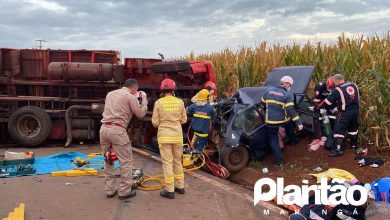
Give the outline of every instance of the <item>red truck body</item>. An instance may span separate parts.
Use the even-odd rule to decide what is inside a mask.
[[[100,126],[101,113],[105,97],[108,92],[121,87],[127,78],[134,78],[139,81],[140,89],[148,93],[149,109],[148,115],[141,121],[137,120],[132,121],[131,132],[134,143],[141,145],[152,145],[156,131],[149,123],[154,102],[159,98],[159,85],[163,79],[170,78],[176,81],[177,85],[176,95],[184,100],[186,104],[190,104],[190,98],[209,80],[215,82],[215,75],[212,63],[208,61],[200,62],[175,61],[169,62],[163,62],[159,59],[125,58],[122,65],[119,51],[88,50],[56,50],[18,49],[0,48],[0,144],[11,141],[26,146],[34,146],[42,144],[47,139],[67,140],[92,141],[97,140]]]

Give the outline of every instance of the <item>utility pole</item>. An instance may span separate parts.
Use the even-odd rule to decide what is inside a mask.
[[[37,39],[39,40],[34,40],[39,42],[39,48],[42,49],[42,42],[45,42],[43,43],[48,42],[42,39]]]

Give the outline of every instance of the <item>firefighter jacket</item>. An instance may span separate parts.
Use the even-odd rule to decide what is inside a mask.
[[[198,101],[199,91],[196,95],[191,98],[191,102],[193,103],[197,103],[199,100]],[[210,94],[208,97],[208,101],[209,103],[213,103],[214,101],[214,95]]]
[[[331,105],[337,103],[337,107],[339,111],[354,110],[352,109],[359,110],[359,102],[360,96],[358,88],[354,83],[350,82],[346,82],[341,84],[337,86],[325,100],[326,105]]]
[[[164,143],[178,143],[183,144],[183,137],[181,124],[184,124],[187,120],[187,116],[185,107],[184,102],[180,99],[173,96],[166,96],[161,98],[156,101],[154,106],[152,118],[152,123],[154,127],[158,128],[157,138],[159,144]]]
[[[261,101],[266,107],[266,124],[271,125],[279,125],[289,121],[291,119],[299,125],[303,124],[302,123],[297,112],[296,112],[294,108],[294,104],[292,96],[285,88],[279,86],[277,87],[273,87],[266,91],[261,100]]]
[[[204,104],[206,105],[199,106],[196,104],[192,104],[187,108],[188,113],[193,115],[191,126],[194,132],[199,136],[204,136],[204,137],[208,136],[211,120],[215,117],[216,113],[214,107],[209,104]]]

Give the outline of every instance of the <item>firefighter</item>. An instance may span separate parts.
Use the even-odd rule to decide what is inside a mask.
[[[262,104],[266,106],[266,117],[265,121],[267,126],[268,134],[269,144],[274,154],[277,166],[282,166],[283,162],[282,153],[280,149],[278,137],[278,132],[280,127],[284,127],[286,131],[287,136],[291,139],[290,142],[296,142],[295,136],[293,132],[292,124],[290,120],[294,121],[298,126],[299,131],[303,129],[302,123],[297,113],[294,108],[293,98],[289,91],[293,83],[293,79],[289,76],[283,76],[280,81],[280,86],[271,88],[266,91],[261,100]]]
[[[187,108],[187,112],[193,115],[192,121],[191,123],[191,127],[194,133],[191,143],[192,142],[193,147],[196,142],[196,149],[192,152],[196,154],[201,154],[206,145],[207,145],[210,126],[212,120],[216,114],[214,107],[207,103],[208,97],[209,97],[209,93],[207,89],[202,89],[198,94],[198,102],[194,103]]]
[[[111,163],[104,162],[105,184],[106,197],[110,198],[114,197],[118,192],[119,199],[124,199],[136,196],[135,186],[133,187],[132,179],[133,161],[131,142],[127,133],[126,130],[131,119],[134,113],[139,118],[143,118],[147,111],[147,105],[148,103],[146,94],[143,92],[137,92],[138,88],[138,82],[134,79],[127,79],[123,88],[112,91],[107,94],[105,101],[105,105],[103,114],[102,125],[100,131],[100,142],[102,150],[104,154],[109,151],[110,145],[119,159],[121,177],[117,191],[115,184],[116,180],[114,172],[115,168]],[[141,98],[141,104],[136,98],[139,94]]]
[[[208,102],[210,103],[214,103],[215,99],[214,94],[215,90],[217,89],[216,84],[211,81],[209,81],[204,84],[204,89],[206,89],[209,93],[208,98]],[[193,103],[197,103],[199,94],[199,91],[196,95],[191,98],[191,102]]]
[[[182,163],[183,143],[182,124],[186,123],[187,119],[186,109],[182,100],[174,96],[174,91],[176,88],[175,82],[170,79],[166,79],[161,82],[160,90],[163,92],[163,97],[157,100],[154,106],[152,118],[152,123],[154,127],[158,128],[157,139],[158,141],[164,175],[165,189],[160,192],[160,196],[171,199],[175,198],[174,192],[181,194],[185,194],[184,185],[184,176]]]
[[[344,150],[344,136],[347,131],[350,137],[351,143],[352,148],[356,150],[356,153],[360,154],[364,153],[364,150],[358,146],[358,139],[359,117],[359,102],[360,98],[359,91],[357,85],[351,82],[345,82],[343,75],[339,74],[335,74],[333,78],[336,87],[331,93],[324,101],[325,104],[329,106],[337,102],[338,113],[336,118],[336,122],[334,128],[334,132],[335,144],[332,151],[329,155],[330,157],[341,156]]]

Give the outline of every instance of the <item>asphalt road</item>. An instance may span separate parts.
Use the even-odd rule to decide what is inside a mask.
[[[25,213],[26,219],[115,219],[238,219],[286,219],[285,215],[281,216],[278,210],[271,210],[269,215],[263,214],[269,209],[261,205],[253,206],[253,192],[224,180],[219,179],[200,171],[196,171],[194,175],[186,174],[185,178],[186,184],[186,195],[176,194],[175,200],[169,200],[159,196],[159,191],[137,191],[137,197],[122,201],[116,197],[109,199],[105,197],[104,188],[104,178],[100,176],[70,177],[52,177],[48,175],[31,176],[12,178],[0,178],[0,218],[4,218],[10,212],[21,203],[25,203],[26,208]],[[5,150],[16,151],[24,151],[33,150],[38,157],[65,151],[76,151],[84,153],[98,152],[100,148],[82,145],[70,148],[52,147],[28,149],[22,148],[1,148],[0,153]],[[163,172],[160,163],[138,154],[134,153],[135,166],[143,169],[145,173],[153,175]]]

